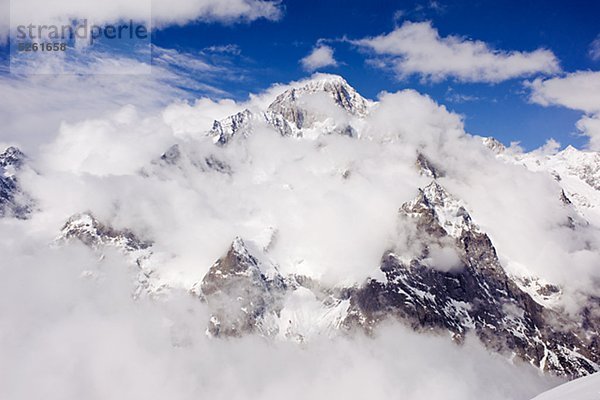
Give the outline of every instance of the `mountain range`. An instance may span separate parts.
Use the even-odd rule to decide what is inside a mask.
[[[255,158],[239,159],[254,137],[268,136],[310,147],[316,153],[348,144],[352,146],[374,142],[403,152],[404,168],[416,184],[406,189],[412,196],[397,204],[396,212],[386,216],[403,233],[383,246],[378,263],[369,266],[371,273],[361,279],[328,279],[325,265],[320,273],[302,273],[299,268],[291,268],[281,244],[289,233],[269,220],[251,235],[244,231],[232,236],[218,259],[191,282],[177,282],[162,275],[162,262],[170,256],[167,243],[129,227],[115,226],[97,216],[94,209],[80,210],[56,228],[55,247],[79,241],[100,255],[110,248],[117,249],[136,272],[134,299],[144,295],[159,301],[176,288],[182,288],[209,308],[211,316],[206,323],[206,334],[216,339],[250,335],[302,343],[323,335],[333,338],[359,331],[375,336],[379,326],[390,319],[399,322],[422,334],[446,336],[459,347],[471,335],[491,351],[532,365],[542,371],[570,378],[584,376],[600,370],[600,292],[594,277],[591,285],[569,287],[569,281],[555,280],[524,263],[512,262],[512,255],[503,255],[503,249],[510,249],[510,239],[499,237],[491,216],[471,198],[460,197],[463,176],[456,166],[460,162],[443,157],[445,137],[423,130],[415,139],[404,140],[401,125],[397,137],[381,134],[381,103],[365,99],[340,76],[320,75],[281,92],[265,109],[247,108],[214,123],[198,141],[180,141],[159,154],[137,173],[137,177],[167,183],[175,181],[192,182],[208,174],[226,185],[232,179],[249,179],[240,166],[257,162]],[[521,176],[546,181],[550,192],[540,194],[560,219],[556,229],[570,239],[564,243],[565,252],[586,251],[597,254],[600,250],[591,238],[600,236],[600,153],[568,147],[561,151],[521,151],[517,145],[506,146],[492,137],[482,138],[464,134],[455,139],[466,147],[455,151],[457,159],[473,171],[483,162]],[[10,146],[0,156],[0,217],[31,220],[44,205],[20,186],[20,170],[31,161],[18,149]],[[367,179],[363,163],[340,162],[334,157],[327,175],[340,186]],[[481,181],[466,183],[476,195],[486,190]],[[253,176],[249,185],[259,191],[265,177]],[[318,202],[327,202],[328,197],[314,187]],[[500,201],[511,204],[514,196],[508,191]],[[321,235],[318,222],[306,235]],[[379,157],[376,153],[369,160],[377,171]],[[533,239],[527,246],[532,249],[544,246]],[[486,185],[500,178],[487,174]],[[533,223],[524,211],[523,226]],[[278,152],[278,147],[266,148],[264,152]],[[299,190],[291,183],[286,191]],[[530,198],[533,208],[540,199]],[[290,210],[290,218],[302,217]],[[337,185],[326,189],[334,193]],[[277,174],[277,169],[264,174]]]

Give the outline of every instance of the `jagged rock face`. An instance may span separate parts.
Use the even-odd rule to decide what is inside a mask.
[[[0,217],[4,217],[8,216],[20,219],[27,219],[32,210],[33,201],[29,196],[20,189],[17,177],[17,173],[23,165],[26,156],[18,149],[14,147],[10,147],[0,154]]]
[[[419,152],[416,160],[415,164],[418,170],[421,175],[435,179],[446,176],[442,170],[429,160],[426,156]]]
[[[236,239],[225,256],[217,261],[193,291],[205,299],[213,313],[207,331],[214,336],[238,336],[250,333],[257,333],[264,336],[281,336],[281,330],[286,328],[285,337],[302,341],[303,337],[293,330],[294,321],[283,321],[286,314],[285,298],[306,289],[322,304],[318,318],[337,313],[327,326],[341,332],[362,329],[371,334],[384,319],[395,318],[422,332],[449,332],[456,342],[461,343],[467,334],[473,333],[492,351],[515,356],[542,369],[566,376],[580,376],[599,370],[598,331],[600,324],[600,299],[591,300],[578,322],[537,302],[511,277],[505,273],[491,240],[473,221],[461,202],[453,197],[436,181],[419,191],[418,197],[400,207],[402,223],[413,223],[416,228],[411,241],[422,243],[422,253],[407,261],[392,250],[383,255],[380,268],[386,281],[371,279],[359,287],[328,288],[313,279],[300,276],[282,276],[272,263],[264,260],[261,250],[251,249],[240,239]],[[450,248],[457,256],[457,266],[440,268],[431,254],[435,246]],[[538,288],[550,297],[561,290],[550,284]]]
[[[212,314],[208,330],[212,336],[236,336],[261,330],[261,324],[266,314],[277,313],[281,306],[281,299],[286,289],[286,284],[281,276],[272,265],[268,266],[256,256],[251,253],[242,239],[236,238],[226,255],[220,259],[211,267],[201,283],[200,292],[210,307]],[[268,277],[265,273],[267,268],[271,270]]]
[[[400,211],[404,218],[413,218],[417,228],[417,235],[414,239],[425,243],[423,254],[407,263],[391,251],[382,258],[381,269],[386,277],[386,282],[371,280],[351,295],[351,310],[346,321],[347,326],[359,326],[370,332],[381,321],[392,316],[420,331],[438,330],[450,332],[459,343],[467,332],[474,332],[486,346],[495,351],[515,354],[520,358],[544,369],[570,376],[578,376],[598,370],[597,334],[588,339],[576,323],[537,303],[508,277],[501,266],[490,238],[474,224],[465,209],[435,182],[420,192],[415,200],[404,205]],[[426,264],[428,245],[451,236],[460,259],[461,267],[450,271],[440,270]]]
[[[0,155],[0,167],[4,168],[13,167],[17,169],[21,167],[25,158],[25,155],[18,148],[10,146]]]
[[[90,213],[85,213],[77,214],[70,217],[61,230],[61,234],[59,238],[63,240],[77,239],[86,245],[95,249],[99,249],[103,246],[114,246],[128,252],[139,250],[148,249],[153,243],[141,240],[132,232],[128,230],[117,230],[108,225],[101,223]]]
[[[224,145],[233,137],[239,133],[243,135],[247,135],[251,128],[251,123],[254,116],[248,109],[228,117],[220,121],[214,121],[212,129],[209,132],[209,136],[213,137],[216,143],[220,145]]]

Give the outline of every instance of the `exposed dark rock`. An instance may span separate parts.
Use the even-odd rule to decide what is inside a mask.
[[[171,146],[166,152],[161,155],[160,160],[168,164],[173,165],[177,163],[181,158],[181,152],[180,148],[178,144],[174,144],[176,145]]]
[[[598,333],[588,336],[575,322],[537,303],[508,277],[501,266],[490,238],[475,226],[466,212],[436,182],[419,192],[417,199],[404,205],[401,210],[404,217],[413,218],[417,228],[417,237],[413,238],[424,243],[424,253],[406,264],[390,250],[382,259],[381,269],[387,277],[385,283],[371,280],[351,295],[351,307],[346,323],[348,327],[359,326],[369,332],[382,320],[392,317],[405,322],[418,331],[449,331],[459,343],[467,332],[474,332],[487,347],[497,352],[510,353],[545,370],[568,376],[580,376],[598,370],[599,353],[594,350],[598,344]],[[462,268],[448,272],[425,265],[427,246],[447,236],[454,237],[456,250],[460,257]],[[559,289],[549,285],[548,291]],[[569,328],[559,331],[556,326]]]
[[[25,156],[17,147],[10,147],[0,154],[0,217],[13,217],[19,219],[27,219],[31,213],[34,205],[34,202],[29,195],[23,192],[19,184],[17,175],[25,161]]]
[[[429,177],[435,179],[445,176],[445,173],[438,167],[433,164],[426,156],[419,152],[417,156],[416,162],[415,164],[421,175]]]
[[[25,155],[20,151],[22,150],[12,146],[7,148],[4,152],[0,154],[0,167],[4,168],[11,167],[11,166],[18,170],[22,166],[25,159]]]
[[[211,155],[205,158],[206,166],[210,169],[223,174],[232,175],[233,171],[230,165],[214,156],[215,155]]]
[[[95,249],[110,245],[118,247],[125,251],[131,251],[147,249],[152,246],[152,242],[139,239],[133,232],[127,229],[119,230],[100,222],[89,212],[85,212],[71,216],[61,230],[60,240],[64,240],[77,239],[86,245]]]
[[[220,145],[225,145],[235,136],[239,134],[247,136],[250,132],[253,115],[248,109],[246,109],[238,113],[228,117],[220,121],[215,120],[213,126],[209,132],[209,136],[213,137],[216,143]]]
[[[561,190],[560,197],[561,202],[565,205],[572,205],[572,201],[569,199],[564,191],[565,190]]]
[[[212,336],[239,336],[243,334],[260,331],[262,319],[267,313],[277,313],[281,307],[281,299],[286,289],[285,281],[273,265],[265,265],[269,262],[260,259],[257,251],[251,251],[241,238],[236,238],[225,256],[215,262],[203,279],[200,286],[200,292],[207,303],[212,312],[208,330]]]

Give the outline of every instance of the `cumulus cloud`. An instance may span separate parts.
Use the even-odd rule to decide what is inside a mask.
[[[321,68],[326,67],[334,67],[338,65],[338,64],[333,55],[333,49],[329,46],[321,44],[314,48],[309,55],[301,59],[301,63],[304,69],[308,71],[314,71]]]
[[[176,24],[182,25],[194,21],[201,21],[210,22],[214,21],[228,23],[240,21],[252,21],[262,18],[270,20],[278,20],[282,15],[281,1],[255,0],[174,0],[169,1],[161,0],[134,0],[124,3],[117,0],[102,1],[90,0],[77,1],[69,0],[55,1],[51,3],[40,0],[30,0],[18,1],[2,0],[5,9],[10,10],[11,20],[11,26],[34,24],[52,24],[65,22],[71,19],[87,19],[91,23],[97,24],[132,19],[146,22],[158,27]],[[0,26],[0,32],[6,32],[9,28],[6,24],[8,20],[1,20],[4,25]]]
[[[564,77],[558,77],[547,79],[538,79],[526,84],[531,89],[530,100],[535,103],[545,106],[562,106],[570,109],[582,111],[586,114],[577,123],[577,127],[582,134],[588,136],[590,140],[588,145],[591,149],[600,150],[600,72],[596,71],[579,71],[565,75]]]
[[[373,62],[378,65],[392,68],[400,79],[414,74],[436,82],[450,77],[465,82],[487,82],[492,83],[540,73],[549,74],[560,71],[559,62],[551,50],[539,49],[529,52],[496,50],[481,41],[453,35],[442,37],[430,22],[407,22],[388,34],[353,41],[353,43],[381,57]]]
[[[558,77],[547,79],[538,78],[528,85],[532,91],[531,94],[531,101],[545,106],[554,105],[560,105],[571,109],[580,110],[589,113],[596,113],[600,112],[600,72],[596,71],[579,71],[565,75],[564,77]]]

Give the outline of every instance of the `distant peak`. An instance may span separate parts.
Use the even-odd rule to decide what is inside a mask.
[[[503,153],[506,149],[505,145],[495,138],[493,137],[483,137],[482,141],[484,145],[495,153],[498,154]]]
[[[575,146],[569,145],[562,151],[563,154],[579,152],[579,150],[574,147]]]
[[[25,158],[25,154],[18,148],[13,146],[9,146],[4,152],[0,153],[0,167],[4,167],[13,166],[16,168],[20,167],[22,163]]]
[[[359,94],[345,79],[338,75],[322,74],[314,74],[311,78],[298,83],[278,96],[268,107],[269,110],[283,115],[286,119],[290,120],[300,128],[302,124],[298,124],[297,118],[302,112],[298,108],[298,101],[302,96],[321,92],[326,93],[332,98],[337,105],[349,113],[356,116],[365,116],[368,108],[368,101]]]

